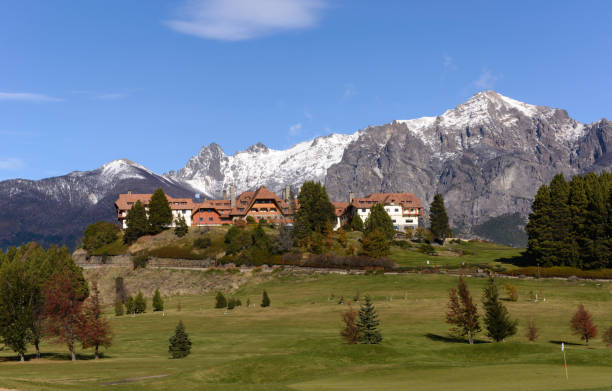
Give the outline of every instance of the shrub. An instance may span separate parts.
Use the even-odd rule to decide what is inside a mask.
[[[234,309],[234,308],[236,305],[235,299],[234,298],[230,298],[227,302],[227,309],[230,310]]]
[[[514,302],[518,301],[519,296],[517,287],[511,284],[504,284],[504,290],[508,296],[509,300]]]
[[[146,301],[142,293],[143,292],[139,292],[134,300],[134,313],[145,313],[146,311]]]
[[[271,302],[266,290],[264,290],[262,296],[262,300],[261,307],[266,307],[270,306]]]
[[[206,236],[198,238],[194,242],[194,247],[201,249],[205,249],[211,246],[212,242],[211,238],[207,236]]]
[[[189,245],[182,246],[174,245],[168,245],[162,247],[156,248],[148,251],[149,255],[154,257],[161,258],[184,259],[204,259],[208,256],[205,255],[194,253],[192,247]]]
[[[227,300],[221,291],[217,292],[215,300],[215,308],[226,308],[228,304]]]
[[[381,268],[385,270],[392,270],[396,265],[392,260],[385,258],[373,258],[364,255],[354,256],[343,256],[330,253],[324,254],[310,254],[304,259],[300,253],[287,253],[280,258],[283,264],[307,267],[326,268],[356,269],[377,268]]]
[[[419,246],[418,251],[423,253],[426,254],[432,255],[436,255],[436,252],[434,248],[431,244],[427,243],[424,243]]]
[[[177,237],[181,237],[185,236],[188,232],[189,228],[187,224],[183,215],[180,215],[176,218],[175,223],[175,227],[174,232]]]
[[[255,224],[257,223],[255,219],[251,216],[247,216],[246,219],[247,224]]]
[[[109,222],[100,221],[87,226],[84,231],[83,244],[83,248],[89,252],[111,243],[117,240],[119,235],[120,229],[117,225]]]
[[[393,240],[392,245],[399,247],[403,249],[407,249],[412,247],[412,246],[409,241],[405,240]]]
[[[362,242],[362,250],[363,254],[369,256],[373,258],[381,258],[389,255],[390,251],[390,241],[384,232],[377,229],[376,230],[367,232],[364,236]]]
[[[124,313],[123,303],[119,300],[115,301],[115,315],[118,316],[122,316]]]
[[[174,334],[169,340],[169,352],[174,359],[181,358],[185,357],[190,354],[191,347],[192,343],[187,333],[186,332],[182,321],[179,321]]]
[[[135,270],[139,268],[146,268],[147,264],[149,260],[149,256],[145,254],[139,254],[135,256],[132,256],[133,269]]]
[[[135,301],[133,297],[131,295],[127,297],[125,304],[125,309],[127,314],[134,314],[135,312]]]
[[[342,314],[342,320],[345,326],[341,329],[340,334],[347,344],[356,344],[359,340],[359,331],[355,321],[357,317],[357,312],[349,306],[348,310]]]
[[[539,331],[536,326],[534,319],[530,319],[527,324],[527,331],[526,335],[529,341],[534,342],[537,340]]]

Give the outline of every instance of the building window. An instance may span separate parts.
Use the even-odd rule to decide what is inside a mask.
[[[213,217],[209,217],[209,221],[213,221]]]
[[[395,212],[399,212],[399,209],[397,208],[395,208]]]
[[[411,223],[414,221],[411,219],[406,219],[406,223]]]
[[[199,221],[203,221],[204,220],[202,216],[201,218],[200,216]]]
[[[394,219],[391,221],[394,223],[396,223],[396,220]]]
[[[362,210],[362,213],[365,213],[366,211],[366,210],[364,207]]]

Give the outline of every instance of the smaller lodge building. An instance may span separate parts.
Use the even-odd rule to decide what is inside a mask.
[[[166,195],[173,215],[173,223],[179,216],[183,216],[188,226],[216,226],[226,224],[232,224],[239,220],[245,220],[249,215],[257,221],[263,219],[272,224],[292,224],[296,212],[299,208],[298,200],[291,200],[289,186],[285,188],[281,197],[270,191],[264,186],[259,187],[256,191],[246,191],[236,197],[235,187],[231,185],[229,200],[225,189],[222,200],[205,200],[186,198],[176,198]],[[423,208],[419,199],[413,193],[379,193],[371,194],[365,197],[355,198],[353,193],[349,193],[349,202],[332,202],[335,209],[336,221],[335,230],[349,223],[354,215],[358,214],[364,222],[369,215],[371,207],[379,203],[383,204],[393,223],[395,229],[401,231],[418,228],[419,219],[423,214]],[[138,200],[146,207],[153,194],[134,194],[129,192],[125,194],[120,194],[115,204],[118,219],[123,229],[127,228],[126,221],[127,213]]]

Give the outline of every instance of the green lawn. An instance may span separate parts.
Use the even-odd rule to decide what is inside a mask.
[[[91,360],[91,351],[81,352],[85,358],[75,363],[68,362],[65,347],[45,343],[41,350],[52,355],[22,364],[12,360],[13,354],[5,349],[0,355],[0,387],[22,390],[87,390],[99,387],[103,383],[143,377],[163,376],[114,385],[113,390],[182,390],[186,389],[231,390],[418,390],[444,389],[465,390],[495,389],[500,390],[610,390],[612,386],[612,349],[606,348],[599,337],[586,347],[568,329],[569,318],[580,302],[592,313],[601,331],[612,324],[612,283],[572,282],[557,280],[499,280],[500,284],[510,282],[518,286],[520,297],[518,302],[506,302],[511,314],[520,320],[519,333],[504,343],[489,343],[483,333],[477,338],[483,342],[471,346],[448,337],[444,316],[448,289],[456,283],[456,277],[443,275],[282,275],[263,283],[245,285],[233,293],[245,304],[248,298],[255,304],[259,304],[263,288],[270,293],[272,307],[238,308],[228,312],[213,309],[214,292],[203,296],[166,298],[167,316],[157,313],[115,318],[109,313],[115,334],[115,343],[101,360]],[[340,296],[350,301],[356,293],[372,295],[380,316],[383,344],[376,346],[344,345],[339,337],[340,315],[348,306],[336,304]],[[194,342],[192,354],[185,359],[171,360],[167,353],[168,340],[180,318]],[[532,317],[541,330],[538,343],[526,341],[523,325]],[[571,342],[566,351],[569,365],[569,380],[565,379],[560,348],[557,341]],[[478,302],[486,279],[468,279],[468,284]],[[528,300],[530,291],[538,293],[540,300],[536,303]],[[182,311],[176,311],[180,299]]]

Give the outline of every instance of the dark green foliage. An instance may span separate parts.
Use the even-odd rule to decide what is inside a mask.
[[[227,303],[227,309],[230,310],[234,309],[236,306],[236,300],[234,298],[230,298]]]
[[[509,314],[505,306],[500,302],[499,297],[498,289],[494,279],[490,278],[488,284],[483,291],[483,307],[485,311],[484,321],[487,331],[487,336],[497,342],[503,341],[508,337],[516,334],[518,321],[510,319]]]
[[[246,220],[247,224],[252,225],[257,223],[256,219],[250,215],[246,217]]]
[[[262,300],[261,307],[266,307],[270,306],[271,302],[266,290],[264,290],[262,296]]]
[[[271,246],[271,242],[264,229],[265,223],[262,223],[263,219],[255,228],[253,232],[252,240],[253,242],[253,246],[258,248],[264,252],[269,254]]]
[[[366,233],[363,238],[362,243],[362,254],[374,258],[381,258],[386,256],[390,254],[390,246],[391,242],[388,238],[383,232],[379,230],[374,230],[376,231]]]
[[[526,263],[531,265],[540,264],[544,266],[569,266],[587,269],[603,268],[612,266],[612,205],[612,174],[603,171],[599,176],[591,172],[583,176],[575,176],[569,183],[560,175],[555,176],[549,186],[542,185],[536,195],[526,229],[529,238],[527,250],[524,256]]]
[[[124,315],[124,308],[123,304],[120,300],[116,300],[118,301],[115,301],[114,310],[115,308],[115,314],[116,316],[120,316]]]
[[[216,308],[226,308],[228,303],[227,304],[227,300],[225,297],[222,292],[217,292],[216,296],[215,307]]]
[[[378,344],[383,340],[380,332],[378,329],[380,323],[374,306],[371,300],[370,296],[366,295],[359,311],[359,319],[357,323],[357,329],[359,333],[359,342],[362,344]]]
[[[126,314],[134,314],[135,312],[135,301],[133,296],[129,295],[126,300],[125,303],[125,309]]]
[[[140,291],[135,298],[134,301],[134,313],[145,313],[146,311],[146,300],[143,295]]]
[[[194,247],[201,249],[205,249],[211,246],[212,242],[211,238],[207,236],[206,236],[198,238],[194,242]]]
[[[395,231],[392,220],[388,213],[384,210],[384,205],[379,203],[375,205],[371,208],[370,213],[365,222],[364,227],[364,233],[367,235],[375,232],[376,231],[380,231],[388,240],[392,240],[395,234]]]
[[[295,242],[293,231],[293,227],[286,225],[281,225],[279,229],[279,233],[278,238],[273,247],[273,252],[277,254],[286,252],[290,250],[294,246]]]
[[[418,251],[423,253],[426,254],[432,255],[436,255],[436,252],[434,247],[429,243],[421,243],[423,244],[419,245]]]
[[[527,243],[527,235],[524,229],[526,221],[518,212],[513,214],[506,214],[491,218],[481,224],[472,227],[472,232],[479,236],[500,244],[516,247],[526,247]]]
[[[435,240],[441,241],[448,237],[452,236],[448,220],[448,216],[446,212],[443,198],[441,194],[438,193],[434,195],[434,198],[430,206],[430,230],[434,236]]]
[[[228,231],[225,236],[224,241],[226,245],[226,250],[227,254],[236,254],[250,247],[253,243],[253,239],[251,234],[248,230],[240,228],[236,226],[232,226]]]
[[[351,229],[354,231],[363,231],[364,229],[364,225],[363,221],[359,215],[359,214],[356,213],[352,218],[351,221]]]
[[[300,206],[296,214],[294,234],[299,244],[303,246],[308,243],[312,233],[316,233],[323,234],[329,225],[333,223],[336,219],[334,207],[329,200],[329,198],[324,186],[317,182],[307,181],[302,186],[298,198]]]
[[[145,208],[140,201],[137,201],[128,212],[126,219],[127,228],[125,230],[123,239],[126,244],[130,244],[136,241],[140,237],[147,234],[149,231],[149,225]]]
[[[145,254],[146,253],[142,253],[134,256],[132,256],[133,269],[135,270],[139,268],[146,268],[147,265],[149,260],[149,255]]]
[[[175,235],[179,237],[183,237],[184,236],[188,233],[189,229],[188,225],[187,224],[183,215],[179,215],[176,220],[174,231]]]
[[[152,300],[152,307],[154,312],[157,311],[163,311],[164,309],[164,302],[159,291],[159,289],[156,289]]]
[[[161,232],[172,223],[172,212],[167,197],[161,188],[158,188],[153,194],[148,205],[149,218],[148,216],[149,233],[154,235]]]
[[[120,228],[115,224],[109,222],[101,221],[86,227],[84,231],[83,248],[89,252],[90,252],[112,242],[116,241],[120,232]]]
[[[182,321],[179,321],[174,334],[169,340],[169,352],[174,359],[183,358],[190,354],[191,346],[192,344],[186,331]]]
[[[124,283],[123,277],[119,276],[115,278],[115,300],[120,302],[123,304],[126,300],[128,296],[127,294],[127,290]]]

